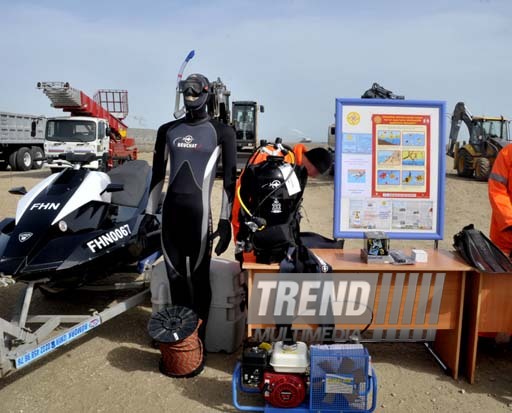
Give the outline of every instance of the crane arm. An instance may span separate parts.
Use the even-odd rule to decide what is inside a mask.
[[[85,116],[101,118],[106,120],[114,134],[119,137],[126,137],[127,126],[119,119],[114,116],[97,102],[78,89],[72,87],[66,82],[37,82],[37,88],[42,89],[52,103],[52,107],[61,109],[66,112],[70,112],[72,116]]]

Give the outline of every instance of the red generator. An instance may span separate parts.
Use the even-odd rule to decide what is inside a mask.
[[[262,392],[266,401],[273,406],[283,408],[291,408],[299,406],[304,401],[306,394],[306,384],[304,374],[286,373],[276,373],[265,370],[263,378]]]

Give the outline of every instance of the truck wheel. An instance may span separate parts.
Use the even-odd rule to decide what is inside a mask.
[[[11,153],[8,158],[8,163],[10,166],[12,171],[17,171],[16,156],[17,158],[17,151],[15,151]]]
[[[43,165],[43,161],[44,155],[43,150],[39,147],[35,146],[31,148],[31,154],[33,162],[32,167],[34,169],[41,169]],[[37,160],[37,159],[41,159],[42,160]]]
[[[18,170],[25,171],[30,170],[32,167],[33,162],[32,161],[32,155],[29,149],[25,147],[21,147],[17,152],[16,159],[16,163]]]
[[[476,179],[483,181],[489,180],[488,179],[491,170],[491,166],[490,162],[488,158],[478,158],[475,162],[475,175]]]
[[[9,166],[8,159],[8,154],[4,153],[2,153],[0,157],[0,170],[3,171],[7,170],[8,166]]]
[[[457,168],[457,172],[458,176],[465,177],[472,177],[474,172],[473,165],[472,166],[473,161],[473,157],[468,151],[464,149],[460,149],[458,152]]]
[[[108,154],[104,153],[99,161],[99,168],[98,170],[102,172],[108,172]]]

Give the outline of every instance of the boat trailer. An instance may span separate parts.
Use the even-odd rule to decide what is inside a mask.
[[[127,298],[111,301],[102,311],[90,310],[88,314],[67,315],[61,314],[56,315],[30,314],[30,308],[34,289],[39,288],[48,282],[47,278],[32,281],[25,284],[19,296],[10,320],[0,318],[0,378],[14,371],[22,368],[83,336],[107,321],[142,303],[151,296],[150,289],[151,276],[157,265],[163,262],[158,263],[154,261],[145,263],[141,272],[114,274],[114,278],[119,275],[122,282],[80,287],[73,291],[111,291],[116,290],[131,291]],[[0,287],[8,287],[14,283],[11,277],[0,276]]]

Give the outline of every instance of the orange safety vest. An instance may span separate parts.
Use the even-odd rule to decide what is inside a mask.
[[[234,198],[232,210],[232,217],[231,221],[233,229],[233,241],[236,243],[240,225],[239,219],[240,203],[238,196],[242,176],[244,171],[242,171],[236,182],[235,198]],[[298,165],[302,165],[304,154],[307,150],[306,146],[302,144],[298,144],[293,147],[293,151],[295,156],[295,162],[293,159],[291,154],[289,153],[285,156],[284,160],[290,163],[294,163]],[[270,154],[264,150],[260,150],[252,156],[250,163],[255,164],[261,163],[265,161]],[[275,151],[273,144],[270,144],[265,147],[271,153]],[[281,154],[277,152],[276,156],[280,156]]]
[[[509,144],[500,151],[494,163],[488,182],[488,190],[492,211],[490,231],[490,238],[505,254],[509,255],[512,250],[512,144]]]

